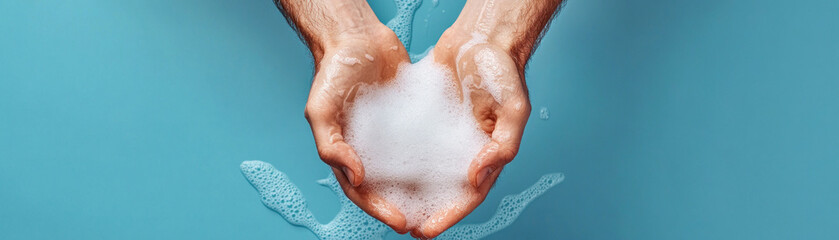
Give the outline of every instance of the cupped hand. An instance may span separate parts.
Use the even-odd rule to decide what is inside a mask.
[[[334,38],[323,47],[322,56],[315,56],[316,61],[315,65],[316,71],[305,110],[305,115],[311,126],[320,158],[332,168],[347,197],[363,210],[400,233],[407,233],[405,217],[395,206],[361,184],[364,179],[364,168],[360,159],[353,148],[344,139],[343,132],[347,122],[346,115],[347,108],[352,102],[359,88],[364,84],[387,81],[393,78],[400,64],[410,62],[407,52],[395,34],[385,26],[380,24],[373,26],[363,26],[367,29],[350,32]]]
[[[468,171],[468,179],[473,189],[468,189],[465,200],[436,213],[422,224],[420,228],[412,230],[412,236],[420,238],[434,238],[462,219],[482,203],[504,166],[514,158],[518,151],[523,132],[529,116],[531,108],[523,75],[523,71],[514,60],[507,47],[502,44],[497,44],[483,35],[459,30],[454,27],[444,33],[433,50],[435,61],[449,68],[454,74],[455,84],[460,87],[463,99],[472,103],[473,113],[481,129],[490,136],[491,141],[485,145],[473,161]]]

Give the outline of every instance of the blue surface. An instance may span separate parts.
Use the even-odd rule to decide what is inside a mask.
[[[548,106],[552,117],[545,122],[532,113],[518,159],[509,166],[486,202],[497,203],[502,196],[522,190],[544,173],[564,171],[567,180],[532,203],[516,223],[490,239],[839,239],[839,44],[839,2],[828,0],[754,0],[726,1],[650,0],[621,1],[571,0],[554,23],[532,61],[527,75],[534,111]],[[308,230],[286,224],[280,216],[264,207],[237,167],[243,160],[260,159],[282,169],[308,197],[314,216],[333,216],[338,210],[337,197],[314,182],[328,173],[317,157],[312,138],[302,114],[312,73],[310,56],[270,1],[261,1],[123,1],[83,0],[75,1],[0,1],[0,239],[313,239]],[[443,0],[433,10],[429,1],[417,12],[413,50],[421,53],[453,21],[463,1]],[[490,216],[497,206],[485,203],[464,221],[479,222]],[[372,4],[382,20],[393,16],[392,1],[376,0]]]

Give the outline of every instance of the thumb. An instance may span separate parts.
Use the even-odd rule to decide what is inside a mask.
[[[362,182],[365,174],[363,166],[360,159],[350,145],[342,141],[321,147],[323,146],[321,144],[317,144],[319,156],[327,164],[334,168],[342,171],[351,185],[355,187],[359,186]]]
[[[481,186],[489,176],[493,175],[494,171],[499,171],[503,166],[512,161],[517,154],[527,120],[529,116],[530,108],[529,103],[525,101],[519,101],[520,104],[507,105],[502,107],[499,112],[497,121],[491,134],[491,142],[485,145],[475,158],[470,166],[468,174],[469,180],[472,185],[477,188]]]
[[[516,150],[510,150],[511,146],[506,147],[494,141],[492,141],[484,146],[484,147],[470,166],[468,173],[469,180],[473,187],[478,188],[491,176],[501,169],[514,158]]]
[[[364,178],[365,172],[361,160],[354,149],[348,144],[344,140],[341,126],[333,118],[327,117],[330,114],[317,111],[309,111],[307,108],[306,115],[313,133],[319,156],[325,163],[336,169],[343,171],[352,186],[357,186],[361,184]]]

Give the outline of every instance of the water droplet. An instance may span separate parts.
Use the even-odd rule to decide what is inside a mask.
[[[539,118],[543,120],[548,120],[550,117],[550,113],[548,108],[546,107],[541,107],[539,115]]]

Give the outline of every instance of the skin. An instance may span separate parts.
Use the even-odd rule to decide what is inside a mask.
[[[464,201],[434,215],[419,227],[411,232],[412,236],[425,239],[435,237],[461,220],[481,204],[506,164],[512,161],[518,152],[524,129],[531,111],[531,106],[524,77],[526,64],[539,40],[562,1],[557,0],[468,0],[456,22],[439,39],[434,50],[435,61],[452,69],[456,77],[456,84],[466,90],[463,97],[469,98],[473,106],[473,113],[479,123],[481,129],[491,136],[491,142],[486,144],[471,164],[468,174],[468,179],[474,188],[464,197]],[[496,96],[483,84],[496,86]],[[491,74],[482,73],[481,68],[492,68]]]
[[[441,37],[434,50],[435,61],[449,68],[456,75],[455,83],[466,91],[461,97],[471,99],[473,106],[473,113],[482,128],[491,138],[471,164],[468,174],[472,189],[456,204],[435,214],[417,228],[407,230],[405,216],[393,205],[363,185],[364,169],[354,149],[344,141],[343,131],[346,123],[344,110],[353,100],[360,85],[391,80],[400,64],[410,63],[407,51],[392,31],[381,23],[365,0],[274,0],[278,7],[312,52],[315,64],[315,74],[305,112],[313,133],[320,158],[332,168],[347,197],[363,210],[400,233],[411,232],[412,236],[425,239],[436,237],[470,213],[483,201],[505,165],[513,159],[518,151],[524,129],[531,110],[524,78],[525,66],[541,35],[561,3],[561,0],[468,0],[456,22]],[[489,83],[501,90],[490,92]],[[488,75],[485,66],[494,66]]]
[[[408,232],[404,215],[400,213],[396,207],[362,185],[364,177],[364,169],[354,149],[344,141],[343,130],[346,123],[343,110],[353,100],[359,86],[375,82],[386,81],[393,78],[399,65],[410,62],[407,52],[394,33],[379,21],[366,1],[352,0],[323,0],[319,1],[299,0],[286,0],[275,2],[312,52],[315,64],[315,74],[305,110],[305,116],[311,127],[320,158],[332,168],[347,197],[363,210],[400,233]]]

